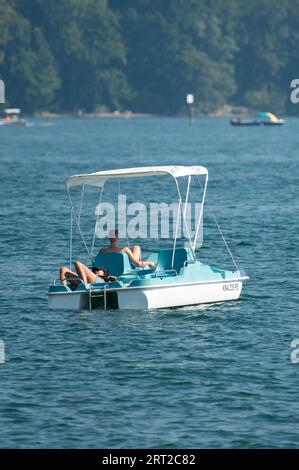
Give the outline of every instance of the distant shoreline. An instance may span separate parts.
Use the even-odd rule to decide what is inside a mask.
[[[43,112],[34,114],[34,117],[41,118],[87,118],[85,119],[92,118],[146,118],[154,116],[153,114],[145,113],[136,113],[129,111],[119,112],[121,111],[108,112],[82,113],[84,112],[74,113],[54,113],[45,111]]]
[[[80,110],[76,112],[55,113],[47,111],[43,111],[38,113],[34,113],[34,117],[41,118],[111,118],[135,118],[164,117],[177,117],[188,116],[189,110],[186,110],[186,114],[181,113],[173,115],[158,114],[152,113],[135,112],[128,110],[124,111],[120,111],[116,110],[111,112],[103,110],[96,112],[86,113]],[[237,106],[229,105],[225,105],[212,112],[208,113],[196,113],[196,117],[202,116],[218,118],[221,117],[232,117],[236,115],[246,115],[250,113],[250,110],[246,107]]]
[[[125,111],[103,112],[83,113],[85,112],[67,112],[57,113],[45,111],[41,111],[43,112],[35,113],[32,115],[24,113],[25,116],[44,119],[55,119],[72,118],[76,119],[80,118],[89,119],[101,119],[105,118],[114,119],[142,118],[163,117],[167,118],[188,117],[188,114],[177,114],[171,115],[148,113]],[[231,106],[225,106],[211,113],[199,113],[194,116],[195,118],[206,117],[217,119],[222,118],[230,118],[238,116],[247,116],[256,114],[257,110],[250,109],[245,107]]]

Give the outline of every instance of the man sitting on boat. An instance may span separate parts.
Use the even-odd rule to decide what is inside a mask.
[[[71,271],[68,267],[63,266],[60,270],[60,280],[65,287],[69,281],[72,287],[76,287],[81,283],[98,283],[112,281],[118,279],[114,276],[109,276],[107,268],[101,267],[94,267],[91,269],[81,262],[76,260],[75,267],[76,272]],[[139,245],[134,245],[132,250],[127,247],[119,247],[119,233],[117,229],[109,232],[109,236],[110,246],[99,250],[99,253],[124,253],[128,255],[132,268],[138,267],[142,268],[148,266],[154,268],[156,264],[152,261],[142,261],[141,256],[141,249]]]
[[[76,273],[72,271],[68,268],[64,266],[60,268],[60,278],[61,282],[65,287],[69,281],[72,287],[77,287],[81,283],[99,283],[113,281],[117,280],[115,276],[109,276],[107,268],[101,267],[94,267],[91,269],[82,263],[78,261],[75,264]]]
[[[142,268],[148,266],[154,268],[156,264],[152,261],[142,261],[141,249],[139,245],[134,245],[132,250],[128,247],[123,247],[123,248],[119,246],[119,231],[116,229],[109,232],[109,238],[110,246],[99,250],[99,253],[126,253],[130,260],[131,264],[133,268],[138,267]]]

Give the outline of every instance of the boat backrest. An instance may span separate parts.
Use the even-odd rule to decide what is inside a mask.
[[[159,251],[156,270],[159,271],[174,269],[179,273],[180,270],[184,265],[186,261],[193,261],[194,259],[193,254],[190,248],[181,247],[183,248],[176,248],[174,258],[173,268],[172,263],[173,249],[163,249]]]
[[[108,271],[109,275],[118,276],[123,275],[121,274],[132,272],[132,267],[128,255],[125,253],[98,253],[95,258],[94,266],[99,267],[105,267]]]

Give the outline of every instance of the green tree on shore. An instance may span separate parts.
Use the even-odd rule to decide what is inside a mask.
[[[14,106],[20,106],[28,112],[33,112],[37,110],[41,110],[51,105],[55,91],[59,85],[59,78],[56,69],[53,57],[48,44],[41,30],[33,25],[25,18],[18,14],[16,8],[18,2],[9,2],[0,0],[2,9],[5,15],[0,17],[5,22],[0,21],[0,37],[5,39],[5,45],[0,48],[0,58],[2,55],[2,62],[0,65],[0,75],[5,80],[6,88],[6,97],[9,105]]]
[[[283,74],[289,60],[289,43],[291,32],[289,26],[289,19],[292,14],[291,3],[299,5],[298,1],[292,2],[285,0],[260,0],[257,5],[257,0],[247,0],[244,4],[237,31],[237,36],[239,40],[239,49],[235,58],[236,79],[238,87],[235,97],[236,101],[242,104],[259,109],[272,109],[277,112],[282,112],[285,108],[289,93],[283,93],[281,85]]]
[[[139,111],[177,113],[184,107],[186,94],[191,92],[195,94],[201,111],[210,111],[225,103],[235,90],[234,75],[232,60],[236,46],[233,38],[229,36],[221,19],[210,7],[207,0],[191,0],[187,2],[180,0],[165,1],[161,0],[137,0],[133,2],[123,2],[128,8],[123,7],[122,2],[113,2],[114,6],[120,8],[122,16],[122,28],[125,42],[128,53],[128,79],[136,93],[134,104]]]
[[[290,83],[293,78],[299,78],[299,52],[298,48],[299,0],[181,0],[0,0],[0,76],[6,82],[6,97],[9,104],[22,107],[26,113],[44,109],[75,112],[79,110],[92,111],[100,107],[166,114],[178,114],[185,109],[185,97],[187,93],[194,93],[199,112],[211,112],[228,102],[256,109],[298,113],[298,108],[290,103]]]
[[[33,23],[42,28],[51,47],[55,60],[58,65],[61,86],[56,95],[58,108],[62,110],[79,110],[92,111],[99,105],[104,104],[110,107],[120,107],[122,102],[130,99],[130,90],[127,84],[125,75],[126,53],[119,28],[119,22],[118,15],[109,9],[106,0],[65,0],[58,2],[54,0],[22,0],[24,13],[28,15]]]

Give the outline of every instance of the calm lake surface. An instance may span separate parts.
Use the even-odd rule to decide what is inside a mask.
[[[0,365],[0,447],[62,448],[211,447],[298,447],[299,421],[299,364],[291,364],[291,341],[299,336],[298,284],[299,280],[298,250],[299,120],[291,117],[283,128],[235,128],[225,119],[199,119],[189,128],[187,119],[127,119],[106,119],[32,120],[30,127],[0,127],[1,224],[0,229],[1,252],[0,339],[5,342],[6,362]],[[68,261],[69,207],[63,183],[69,175],[115,168],[162,164],[204,165],[209,169],[210,179],[207,196],[239,265],[250,275],[239,301],[205,308],[195,307],[157,311],[52,311],[48,309],[46,293],[50,280],[57,276],[59,267]],[[218,233],[214,231],[207,215],[204,245],[198,255],[223,267],[232,268]],[[160,201],[169,197],[170,186],[161,178],[153,187],[143,182],[131,187],[131,199],[153,192],[153,199]],[[78,239],[74,247],[76,257],[88,263]],[[157,242],[143,241],[144,250],[156,249]]]

